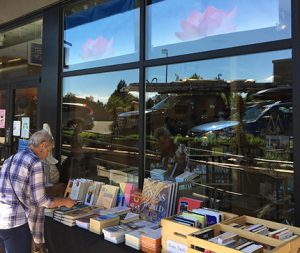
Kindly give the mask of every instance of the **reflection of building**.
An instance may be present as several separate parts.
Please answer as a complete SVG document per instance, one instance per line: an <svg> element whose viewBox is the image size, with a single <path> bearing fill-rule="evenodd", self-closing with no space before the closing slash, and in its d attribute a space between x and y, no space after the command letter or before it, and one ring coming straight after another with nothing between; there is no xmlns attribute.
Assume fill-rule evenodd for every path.
<svg viewBox="0 0 300 253"><path fill-rule="evenodd" d="M300 43L297 32L300 17L296 17L298 0L292 1L292 11L285 0L270 9L272 19L266 14L267 24L253 21L255 13L244 12L250 28L239 27L234 18L235 12L225 12L227 23L218 16L221 28L202 36L205 29L189 38L188 29L179 30L183 20L188 23L185 28L193 26L193 15L176 10L176 15L172 15L172 7L182 4L180 0L148 1L118 0L66 1L46 0L36 2L38 10L22 18L0 25L0 96L8 100L0 103L7 113L5 130L0 132L0 140L5 139L4 149L11 146L12 115L19 102L16 98L17 90L35 88L38 95L37 109L34 114L36 129L46 121L51 125L57 143L56 148L57 156L64 160L72 156L72 135L79 125L85 126L80 134L84 158L76 164L75 159L70 163L73 168L86 170L85 162L91 162L91 167L105 167L106 171L116 169L135 176L141 188L143 178L148 173L146 164L150 161L159 162L159 157L155 149L157 144L153 136L154 129L160 126L169 128L175 141L183 142L200 153L194 155L199 161L205 183L197 188L201 193L223 200L221 207L230 211L237 210L257 215L257 210L265 204L276 205L274 216L279 219L283 213L296 203L296 213L300 212L300 192L291 187L293 180L300 181L299 170L293 171L293 161L296 169L300 164L297 157L293 160L293 151L299 153L300 136L297 131L292 135L292 125L299 130L300 86L293 85L294 94L291 89L292 79L295 84L300 83L300 71L292 72L292 67L300 63ZM262 112L260 119L273 123L271 132L262 132L262 124L254 128L263 134L259 137L249 135L242 120L247 108L254 107L258 100L266 100L266 105L285 100L291 100L292 94L294 98L293 104L278 109L284 116L279 121L271 115ZM231 126L213 131L202 137L192 138L185 134L193 127L210 122L213 129L229 121L236 121L235 128ZM27 44L42 43L43 55L42 66L34 65L30 55L40 60L40 44L32 51L39 54L30 54ZM279 136L275 122L289 121L288 136ZM11 6L11 13L1 9L0 16L7 14L8 20L28 13L16 14L15 1L3 7ZM266 186L267 192L275 195L277 199L273 201L262 196L253 181ZM223 9L204 5L204 11L197 10L198 16L202 13L223 13ZM29 10L32 0L20 2L19 11ZM295 17L295 31L291 31L289 18L291 14ZM229 1L223 1L224 9L235 10ZM187 1L185 9L194 10L193 1ZM79 100L74 101L64 100L68 93ZM261 16L261 1L256 1L255 6ZM171 31L170 23L178 24L175 31ZM247 3L243 7L254 4L250 1L234 1ZM81 103L71 108L65 103ZM126 92L134 92L136 97L127 96ZM205 22L209 29L210 15ZM242 199L246 207L238 206ZM123 83L125 88L118 87L118 82ZM79 110L87 107L86 103L92 110ZM267 6L277 1L266 1ZM158 15L161 11L171 15ZM230 139L237 131L238 137ZM280 15L279 26L275 21ZM300 217L296 217L297 222L300 226ZM46 2L53 5L40 6ZM146 80L157 80L151 84ZM131 131L124 131L126 125ZM181 81L180 77L190 77ZM293 107L297 111L293 117Z"/></svg>
<svg viewBox="0 0 300 253"><path fill-rule="evenodd" d="M293 75L292 70L292 60L290 59L282 59L278 60L273 60L273 65L274 81L275 83L292 84L293 77L291 76Z"/></svg>

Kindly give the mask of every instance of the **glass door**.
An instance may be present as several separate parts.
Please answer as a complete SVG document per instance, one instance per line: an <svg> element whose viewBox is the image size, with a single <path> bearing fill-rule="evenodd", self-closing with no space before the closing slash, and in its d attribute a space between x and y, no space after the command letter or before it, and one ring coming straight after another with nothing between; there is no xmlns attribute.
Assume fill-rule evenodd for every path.
<svg viewBox="0 0 300 253"><path fill-rule="evenodd" d="M32 133L34 133L37 129L37 117L38 95L38 87L28 87L26 88L17 88L13 90L13 120L12 124L13 128L12 135L12 152L14 153L23 148L26 147L28 140Z"/></svg>
<svg viewBox="0 0 300 253"><path fill-rule="evenodd" d="M5 89L0 89L0 164L2 164L7 154L6 135L6 125L7 119L6 121L7 107L7 90Z"/></svg>

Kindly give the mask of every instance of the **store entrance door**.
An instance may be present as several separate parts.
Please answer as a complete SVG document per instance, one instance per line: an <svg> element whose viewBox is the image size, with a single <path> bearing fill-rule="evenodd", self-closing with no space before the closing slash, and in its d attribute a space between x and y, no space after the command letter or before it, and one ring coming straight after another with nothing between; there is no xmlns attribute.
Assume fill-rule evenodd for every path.
<svg viewBox="0 0 300 253"><path fill-rule="evenodd" d="M37 121L38 99L38 92L39 82L34 80L35 81L29 81L0 84L0 166L4 160L12 154L25 147L31 134L37 130Z"/></svg>

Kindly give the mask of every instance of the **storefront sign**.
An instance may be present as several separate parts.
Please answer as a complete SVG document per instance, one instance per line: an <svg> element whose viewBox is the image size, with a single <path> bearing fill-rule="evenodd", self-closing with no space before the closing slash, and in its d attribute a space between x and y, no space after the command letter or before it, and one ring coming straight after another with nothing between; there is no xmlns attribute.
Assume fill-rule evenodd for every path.
<svg viewBox="0 0 300 253"><path fill-rule="evenodd" d="M5 128L5 118L6 110L4 109L0 109L0 128L3 128L1 129Z"/></svg>
<svg viewBox="0 0 300 253"><path fill-rule="evenodd" d="M28 117L22 117L21 120L22 124L21 122L21 137L24 138L29 138L30 121L30 118Z"/></svg>
<svg viewBox="0 0 300 253"><path fill-rule="evenodd" d="M36 65L41 66L42 62L42 44L34 42L29 42L28 45L28 64L32 65Z"/></svg>
<svg viewBox="0 0 300 253"><path fill-rule="evenodd" d="M20 136L21 125L21 121L13 121L13 136Z"/></svg>
<svg viewBox="0 0 300 253"><path fill-rule="evenodd" d="M28 140L20 139L19 138L18 152L24 150L26 147L27 149L28 144Z"/></svg>

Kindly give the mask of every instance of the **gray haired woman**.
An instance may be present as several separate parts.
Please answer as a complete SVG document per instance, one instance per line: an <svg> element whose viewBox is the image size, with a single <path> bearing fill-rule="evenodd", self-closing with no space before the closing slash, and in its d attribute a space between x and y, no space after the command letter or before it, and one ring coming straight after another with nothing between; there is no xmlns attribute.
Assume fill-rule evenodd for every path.
<svg viewBox="0 0 300 253"><path fill-rule="evenodd" d="M31 253L31 238L35 243L40 245L44 244L44 208L53 208L61 206L72 207L76 202L67 198L51 198L46 195L42 160L46 159L49 153L54 148L54 141L52 136L45 130L41 130L34 133L30 138L28 142L28 147L12 156L5 161L0 172L0 237L6 253Z"/></svg>

